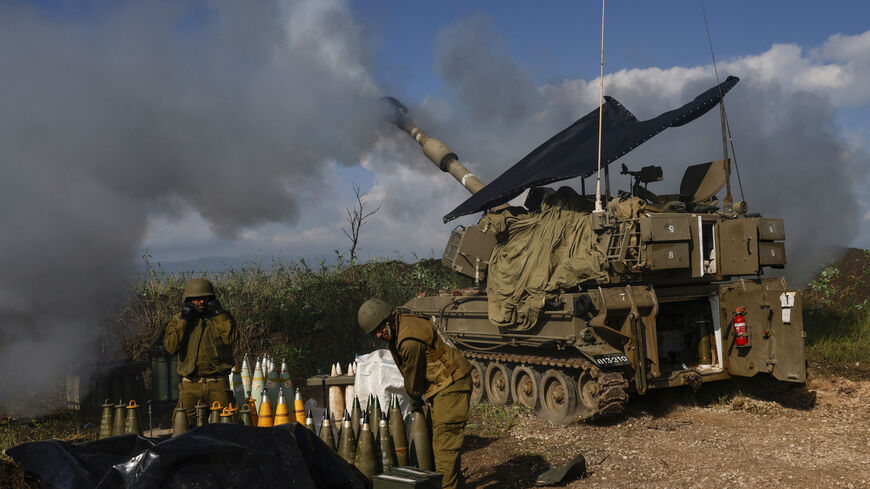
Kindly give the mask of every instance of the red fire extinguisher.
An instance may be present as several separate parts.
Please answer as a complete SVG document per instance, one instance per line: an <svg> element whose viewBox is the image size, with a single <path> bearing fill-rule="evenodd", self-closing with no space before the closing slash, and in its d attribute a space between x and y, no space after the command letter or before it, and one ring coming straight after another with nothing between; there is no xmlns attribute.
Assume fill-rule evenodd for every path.
<svg viewBox="0 0 870 489"><path fill-rule="evenodd" d="M739 306L736 310L733 320L733 327L735 335L735 340L736 346L741 347L749 346L749 332L743 315L746 314L746 310L745 306Z"/></svg>

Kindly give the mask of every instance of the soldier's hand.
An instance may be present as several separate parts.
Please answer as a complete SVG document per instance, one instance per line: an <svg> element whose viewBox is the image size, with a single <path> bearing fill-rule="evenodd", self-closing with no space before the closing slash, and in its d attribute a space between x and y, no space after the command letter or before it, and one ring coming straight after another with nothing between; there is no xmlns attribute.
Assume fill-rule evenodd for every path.
<svg viewBox="0 0 870 489"><path fill-rule="evenodd" d="M222 307L219 300L215 296L209 300L206 306L209 311L214 315L219 315L226 311Z"/></svg>
<svg viewBox="0 0 870 489"><path fill-rule="evenodd" d="M423 399L412 399L411 402L411 411L414 412L418 412L423 413L424 411L424 403Z"/></svg>
<svg viewBox="0 0 870 489"><path fill-rule="evenodd" d="M181 308L181 318L189 322L195 321L199 315L197 310L193 305L189 303L185 303Z"/></svg>

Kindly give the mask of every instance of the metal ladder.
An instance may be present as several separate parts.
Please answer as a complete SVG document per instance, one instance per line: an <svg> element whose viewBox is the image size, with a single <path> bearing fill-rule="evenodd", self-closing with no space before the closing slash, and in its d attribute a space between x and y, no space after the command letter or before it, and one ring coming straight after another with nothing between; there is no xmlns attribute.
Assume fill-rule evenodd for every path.
<svg viewBox="0 0 870 489"><path fill-rule="evenodd" d="M609 239L606 255L608 262L613 263L622 263L628 268L638 263L640 253L640 240L639 219L626 219L618 222Z"/></svg>

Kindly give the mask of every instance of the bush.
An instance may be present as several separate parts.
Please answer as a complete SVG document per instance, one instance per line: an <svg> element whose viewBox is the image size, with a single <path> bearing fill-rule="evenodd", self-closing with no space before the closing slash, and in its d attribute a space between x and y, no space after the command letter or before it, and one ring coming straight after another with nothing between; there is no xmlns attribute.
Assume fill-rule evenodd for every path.
<svg viewBox="0 0 870 489"><path fill-rule="evenodd" d="M870 309L866 295L867 289L867 278L870 274L870 252L863 250L851 250L849 254L840 261L848 266L849 271L844 274L839 266L830 266L820 271L816 279L810 283L805 291L804 314L804 328L807 334L806 341L808 360L822 371L863 376L870 372Z"/></svg>
<svg viewBox="0 0 870 489"><path fill-rule="evenodd" d="M240 330L235 352L237 363L245 353L259 355L268 353L275 358L286 359L294 378L328 371L332 362L350 362L356 353L365 353L377 348L377 340L363 334L357 325L356 314L363 301L376 296L394 304L401 304L424 290L434 291L468 286L469 282L444 267L439 260L427 259L411 264L396 260L376 260L361 264L348 263L341 260L335 265L310 265L304 261L294 262L275 260L270 267L252 263L237 269L201 274L213 282L218 297L225 309L232 313ZM149 263L146 254L146 271L134 281L129 302L107 328L106 337L121 338L123 352L129 359L144 360L152 344L159 341L164 327L178 310L184 283L197 273L169 273Z"/></svg>

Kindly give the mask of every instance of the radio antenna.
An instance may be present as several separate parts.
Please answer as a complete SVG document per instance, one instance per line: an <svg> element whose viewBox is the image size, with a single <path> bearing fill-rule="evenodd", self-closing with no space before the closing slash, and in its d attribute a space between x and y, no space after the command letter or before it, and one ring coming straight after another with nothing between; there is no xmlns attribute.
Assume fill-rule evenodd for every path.
<svg viewBox="0 0 870 489"><path fill-rule="evenodd" d="M722 129L722 137L724 158L723 163L725 167L726 177L726 192L725 203L726 207L730 208L732 203L731 178L731 167L732 160L728 156L728 146L730 142L733 165L736 172L741 195L741 200L745 200L742 184L737 163L736 153L734 147L733 138L730 129L725 108L724 97L722 93L716 60L705 7L703 0L700 0L700 4L704 21L705 28L717 83L719 87L720 103L720 117Z"/></svg>
<svg viewBox="0 0 870 489"><path fill-rule="evenodd" d="M601 165L602 143L603 109L603 78L604 56L604 16L605 0L602 0L601 31L600 71L599 115L598 142L597 169L596 194L594 212L603 212L601 200Z"/></svg>

